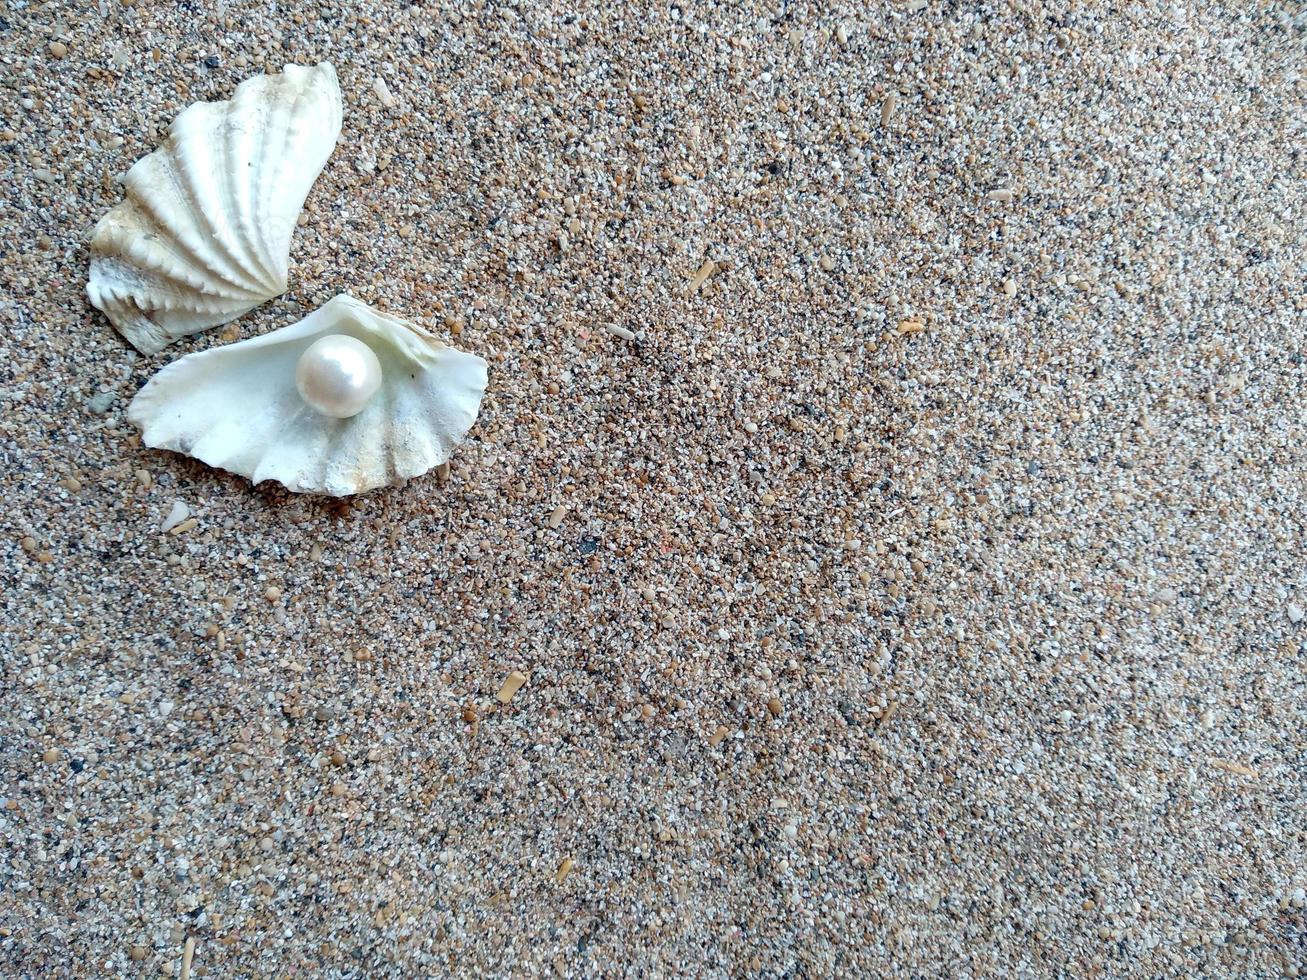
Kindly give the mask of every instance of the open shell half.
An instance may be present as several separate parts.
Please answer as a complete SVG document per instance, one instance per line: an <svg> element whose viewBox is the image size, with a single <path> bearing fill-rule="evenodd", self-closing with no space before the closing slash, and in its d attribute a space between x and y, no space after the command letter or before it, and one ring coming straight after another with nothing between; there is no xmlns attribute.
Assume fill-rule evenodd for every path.
<svg viewBox="0 0 1307 980"><path fill-rule="evenodd" d="M334 149L342 124L342 98L333 66L323 63L311 68L288 64L280 75L259 75L240 84L230 101L192 104L175 119L161 148L136 162L122 179L127 198L100 219L92 238L88 298L136 348L152 354L174 340L229 321L286 290L291 238L308 192Z"/></svg>
<svg viewBox="0 0 1307 980"><path fill-rule="evenodd" d="M487 364L481 357L447 346L418 325L378 311L343 293L298 323L252 339L182 357L156 374L132 400L127 417L141 429L146 446L176 451L259 482L271 478L292 491L344 496L411 479L446 461L474 423L487 382ZM297 369L307 351L322 339L342 335L361 341L374 353L381 372L380 385L358 414L338 419L310 407L297 384Z"/></svg>

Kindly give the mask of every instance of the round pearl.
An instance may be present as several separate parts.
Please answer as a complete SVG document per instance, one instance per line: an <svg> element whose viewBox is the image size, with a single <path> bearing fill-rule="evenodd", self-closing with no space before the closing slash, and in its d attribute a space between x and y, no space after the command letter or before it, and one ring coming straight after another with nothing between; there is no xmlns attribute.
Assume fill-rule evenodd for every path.
<svg viewBox="0 0 1307 980"><path fill-rule="evenodd" d="M323 337L315 342L301 355L296 367L296 385L303 400L321 414L340 419L349 418L361 412L382 383L382 369L376 354L365 343L351 336L337 334Z"/></svg>

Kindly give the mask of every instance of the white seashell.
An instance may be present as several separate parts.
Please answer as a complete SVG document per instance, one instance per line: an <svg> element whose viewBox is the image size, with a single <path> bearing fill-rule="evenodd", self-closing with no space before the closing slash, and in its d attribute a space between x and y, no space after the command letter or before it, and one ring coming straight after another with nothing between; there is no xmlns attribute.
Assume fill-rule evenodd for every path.
<svg viewBox="0 0 1307 980"><path fill-rule="evenodd" d="M326 62L312 68L288 64L280 75L260 75L240 83L230 101L192 104L175 119L160 149L136 162L122 179L127 198L99 220L92 238L88 298L139 351L152 354L177 338L225 323L286 290L291 238L306 196L333 150L341 128L342 102L334 68Z"/></svg>
<svg viewBox="0 0 1307 980"><path fill-rule="evenodd" d="M252 339L184 356L155 375L133 399L127 415L142 431L146 446L177 451L259 482L272 478L293 491L345 496L413 478L446 461L474 423L488 378L484 359L448 346L417 325L380 312L343 293L298 323ZM321 340L342 336L363 342L375 356L380 368L380 386L357 413L342 419L309 406L297 375L306 356Z"/></svg>

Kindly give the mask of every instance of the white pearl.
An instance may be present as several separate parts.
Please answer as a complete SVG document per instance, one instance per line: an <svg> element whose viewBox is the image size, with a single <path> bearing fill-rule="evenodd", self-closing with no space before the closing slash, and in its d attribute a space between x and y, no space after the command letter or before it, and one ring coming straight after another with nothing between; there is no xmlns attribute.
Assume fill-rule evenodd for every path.
<svg viewBox="0 0 1307 980"><path fill-rule="evenodd" d="M301 396L308 405L324 415L340 419L349 418L360 413L382 384L382 369L376 354L363 342L351 336L339 334L321 337L301 355L296 367L296 385Z"/></svg>

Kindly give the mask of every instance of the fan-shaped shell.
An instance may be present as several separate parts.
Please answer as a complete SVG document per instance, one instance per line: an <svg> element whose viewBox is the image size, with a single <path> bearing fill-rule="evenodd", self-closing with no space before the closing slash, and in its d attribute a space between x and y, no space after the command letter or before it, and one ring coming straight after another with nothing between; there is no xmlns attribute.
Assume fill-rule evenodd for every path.
<svg viewBox="0 0 1307 980"><path fill-rule="evenodd" d="M378 311L343 293L298 323L253 339L185 356L160 371L134 398L127 415L142 431L146 446L174 450L257 481L273 479L291 490L345 496L415 477L446 461L475 421L487 379L487 364L481 357L447 346L419 326ZM370 346L382 364L382 385L360 414L342 420L317 413L304 402L296 385L296 367L302 354L318 339L333 334L349 334Z"/></svg>
<svg viewBox="0 0 1307 980"><path fill-rule="evenodd" d="M280 75L260 75L240 83L230 101L192 104L175 119L160 149L136 162L122 179L127 198L99 220L92 238L88 298L139 351L152 354L179 337L225 323L286 290L291 238L306 196L334 148L342 123L341 95L333 66L326 62L312 68L288 64Z"/></svg>

